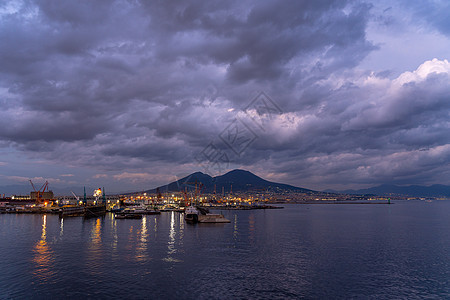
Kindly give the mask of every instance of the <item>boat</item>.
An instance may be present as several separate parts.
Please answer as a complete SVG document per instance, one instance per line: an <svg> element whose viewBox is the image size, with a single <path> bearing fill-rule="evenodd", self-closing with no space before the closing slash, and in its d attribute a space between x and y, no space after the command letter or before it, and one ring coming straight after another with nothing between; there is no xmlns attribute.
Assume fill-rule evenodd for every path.
<svg viewBox="0 0 450 300"><path fill-rule="evenodd" d="M59 214L60 212L60 208L58 207L50 206L48 207L41 207L40 210L42 213L55 214ZM20 209L24 210L23 209L25 208L16 207L16 212L20 212Z"/></svg>
<svg viewBox="0 0 450 300"><path fill-rule="evenodd" d="M120 212L121 213L116 213L115 216L116 219L142 219L143 215L141 214L128 214Z"/></svg>
<svg viewBox="0 0 450 300"><path fill-rule="evenodd" d="M134 214L153 215L159 214L161 213L160 211L156 209L150 208L144 205L138 205L140 206L136 206L128 207L123 210L122 209L122 213L129 214Z"/></svg>
<svg viewBox="0 0 450 300"><path fill-rule="evenodd" d="M158 210L147 209L145 213L143 214L150 215L158 215L162 213Z"/></svg>
<svg viewBox="0 0 450 300"><path fill-rule="evenodd" d="M168 204L169 205L164 205L163 207L158 210L161 212L184 212L184 209L179 208L179 207L174 205Z"/></svg>
<svg viewBox="0 0 450 300"><path fill-rule="evenodd" d="M142 218L143 215L151 215L160 214L160 211L152 209L150 209L144 206L134 206L132 207L128 207L119 212L115 212L115 218L122 219L138 219Z"/></svg>
<svg viewBox="0 0 450 300"><path fill-rule="evenodd" d="M85 212L84 216L87 217L97 217L105 214L106 212L106 205L102 204L98 205L85 206Z"/></svg>
<svg viewBox="0 0 450 300"><path fill-rule="evenodd" d="M68 216L77 216L84 215L85 211L85 207L84 206L72 205L66 205L61 207L59 213L61 217Z"/></svg>
<svg viewBox="0 0 450 300"><path fill-rule="evenodd" d="M160 210L159 210L154 207L147 206L143 205L139 206L140 207L138 208L143 210L143 214L150 215L156 215L161 213Z"/></svg>
<svg viewBox="0 0 450 300"><path fill-rule="evenodd" d="M146 210L139 207L126 207L119 213L124 214L143 214L145 211Z"/></svg>
<svg viewBox="0 0 450 300"><path fill-rule="evenodd" d="M128 207L123 210L123 212L128 213L136 213L146 215L158 215L162 213L158 210L142 204L137 206Z"/></svg>
<svg viewBox="0 0 450 300"><path fill-rule="evenodd" d="M221 214L214 214L210 213L207 209L196 206L191 205L185 208L185 218L186 222L191 223L228 223L231 221L227 219Z"/></svg>
<svg viewBox="0 0 450 300"><path fill-rule="evenodd" d="M114 213L121 212L125 209L123 207L121 208L113 208L108 211Z"/></svg>

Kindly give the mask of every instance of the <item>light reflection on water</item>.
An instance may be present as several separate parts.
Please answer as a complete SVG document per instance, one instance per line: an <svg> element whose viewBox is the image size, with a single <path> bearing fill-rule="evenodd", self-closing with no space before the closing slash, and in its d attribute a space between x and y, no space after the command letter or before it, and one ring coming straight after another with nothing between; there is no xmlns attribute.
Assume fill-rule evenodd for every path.
<svg viewBox="0 0 450 300"><path fill-rule="evenodd" d="M148 259L147 252L147 243L148 239L147 226L147 216L144 216L141 220L141 227L139 231L138 232L139 236L139 240L137 243L136 253L136 257L135 257L137 261L142 262Z"/></svg>
<svg viewBox="0 0 450 300"><path fill-rule="evenodd" d="M183 245L184 232L185 228L184 214L182 214L178 213L179 230L179 244L181 248ZM177 214L174 212L172 212L172 214Z"/></svg>
<svg viewBox="0 0 450 300"><path fill-rule="evenodd" d="M250 213L248 217L249 231L249 241L253 244L255 241L255 215L252 213Z"/></svg>
<svg viewBox="0 0 450 300"><path fill-rule="evenodd" d="M35 265L33 275L37 277L39 280L43 280L47 281L55 275L55 271L53 269L53 263L54 261L52 256L53 254L51 249L47 241L47 215L42 215L41 237L36 243L34 247L34 257L33 261Z"/></svg>
<svg viewBox="0 0 450 300"><path fill-rule="evenodd" d="M165 262L169 262L173 263L182 262L182 261L174 257L177 251L176 246L176 237L175 216L175 212L170 212L170 220L169 235L169 239L167 245L167 257L163 259ZM179 214L177 214L181 216L183 215ZM181 233L181 229L180 227L180 231Z"/></svg>
<svg viewBox="0 0 450 300"><path fill-rule="evenodd" d="M96 246L94 247L99 247L102 241L101 236L101 218L97 218L92 229L91 233L91 237L92 245Z"/></svg>
<svg viewBox="0 0 450 300"><path fill-rule="evenodd" d="M113 254L117 255L118 246L118 242L117 225L117 221L113 216L111 213L110 215L106 217L108 218L110 225L110 229L112 233L112 241L111 245Z"/></svg>
<svg viewBox="0 0 450 300"><path fill-rule="evenodd" d="M102 218L93 219L92 226L90 234L90 241L87 248L87 255L86 260L87 268L92 275L99 275L103 272L100 268L102 261L102 255L103 257L102 249L103 245L102 240Z"/></svg>
<svg viewBox="0 0 450 300"><path fill-rule="evenodd" d="M60 218L60 239L63 235L64 225L64 219L62 218Z"/></svg>
<svg viewBox="0 0 450 300"><path fill-rule="evenodd" d="M238 230L237 215L234 216L233 229L234 229L233 233L233 237L236 241L238 234Z"/></svg>

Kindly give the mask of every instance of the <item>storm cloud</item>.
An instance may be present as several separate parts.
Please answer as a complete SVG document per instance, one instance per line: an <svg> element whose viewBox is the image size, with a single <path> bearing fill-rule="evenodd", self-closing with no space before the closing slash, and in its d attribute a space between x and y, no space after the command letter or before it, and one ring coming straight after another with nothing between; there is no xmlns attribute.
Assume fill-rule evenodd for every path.
<svg viewBox="0 0 450 300"><path fill-rule="evenodd" d="M450 178L448 167L450 156L449 116L450 108L450 67L446 57L423 56L427 49L403 49L406 63L393 61L391 41L396 38L415 39L411 32L416 31L435 42L429 48L445 49L450 29L444 15L446 5L424 0L420 4L408 6L402 1L392 3L361 1L124 1L7 1L0 5L0 113L0 183L12 183L14 178L54 178L57 184L85 184L91 182L113 187L114 191L149 188L194 171L223 172L235 167L245 168L267 178L309 188L359 187L382 183L415 184L447 183ZM239 124L252 141L237 151L223 138L231 124ZM211 144L229 160L219 170L204 168L212 163L203 153ZM262 91L277 108L276 113L263 115L250 106ZM263 117L266 122L259 124L254 118ZM382 70L371 66L385 65Z"/></svg>

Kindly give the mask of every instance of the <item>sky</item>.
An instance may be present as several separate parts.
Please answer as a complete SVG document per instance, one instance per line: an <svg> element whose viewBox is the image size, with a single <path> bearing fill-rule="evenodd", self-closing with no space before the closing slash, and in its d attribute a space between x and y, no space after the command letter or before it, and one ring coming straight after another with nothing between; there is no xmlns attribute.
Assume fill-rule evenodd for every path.
<svg viewBox="0 0 450 300"><path fill-rule="evenodd" d="M348 1L338 0L302 1L141 1L137 0L99 1L1 1L0 9L0 194L2 186L24 184L30 179L39 186L47 179L50 187L100 186L111 192L133 191L153 188L197 171L215 176L236 168L248 170L268 180L319 190L361 188L382 184L449 184L450 178L450 2L441 0L395 1Z"/></svg>

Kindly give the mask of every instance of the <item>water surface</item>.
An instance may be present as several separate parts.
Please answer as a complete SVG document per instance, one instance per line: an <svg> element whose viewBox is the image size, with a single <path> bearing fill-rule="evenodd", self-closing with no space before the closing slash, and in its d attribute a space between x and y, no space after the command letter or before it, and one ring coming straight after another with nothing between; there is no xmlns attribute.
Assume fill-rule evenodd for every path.
<svg viewBox="0 0 450 300"><path fill-rule="evenodd" d="M329 298L338 299L361 298L385 299L400 298L450 298L450 201L398 201L393 205L287 205L283 210L221 211L232 223L187 225L180 213L165 213L155 216L146 216L141 220L115 220L110 213L102 218L86 219L79 217L61 219L54 215L0 214L0 299L32 298L37 299L59 298L198 299L244 299Z"/></svg>

